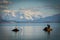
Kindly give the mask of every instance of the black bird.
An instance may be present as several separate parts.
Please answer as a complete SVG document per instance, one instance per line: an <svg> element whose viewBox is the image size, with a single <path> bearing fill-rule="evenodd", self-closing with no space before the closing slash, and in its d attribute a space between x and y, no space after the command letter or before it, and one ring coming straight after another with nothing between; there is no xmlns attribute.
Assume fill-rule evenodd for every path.
<svg viewBox="0 0 60 40"><path fill-rule="evenodd" d="M53 30L51 29L49 24L47 24L47 28L46 26L43 30L47 32L49 32Z"/></svg>
<svg viewBox="0 0 60 40"><path fill-rule="evenodd" d="M16 28L11 31L17 32L20 30L15 27Z"/></svg>

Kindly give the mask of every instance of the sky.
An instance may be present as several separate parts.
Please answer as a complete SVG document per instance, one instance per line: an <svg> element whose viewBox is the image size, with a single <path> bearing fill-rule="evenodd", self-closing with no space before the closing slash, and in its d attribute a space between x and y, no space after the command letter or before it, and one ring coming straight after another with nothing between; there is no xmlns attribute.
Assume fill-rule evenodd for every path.
<svg viewBox="0 0 60 40"><path fill-rule="evenodd" d="M57 15L55 14L60 14L60 0L0 0L0 19L9 20L23 21L26 20L34 20L35 17L35 19L40 18L44 18L50 16Z"/></svg>

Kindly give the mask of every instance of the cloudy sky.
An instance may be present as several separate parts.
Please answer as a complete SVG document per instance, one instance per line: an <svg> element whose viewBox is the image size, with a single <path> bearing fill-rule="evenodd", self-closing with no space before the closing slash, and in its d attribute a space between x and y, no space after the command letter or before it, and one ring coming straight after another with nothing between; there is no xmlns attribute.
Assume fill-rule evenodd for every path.
<svg viewBox="0 0 60 40"><path fill-rule="evenodd" d="M23 20L24 22L24 18L26 20L34 20L34 18L45 18L46 17L55 15L60 13L60 0L0 0L0 16L2 19L9 20L15 20L22 21Z"/></svg>

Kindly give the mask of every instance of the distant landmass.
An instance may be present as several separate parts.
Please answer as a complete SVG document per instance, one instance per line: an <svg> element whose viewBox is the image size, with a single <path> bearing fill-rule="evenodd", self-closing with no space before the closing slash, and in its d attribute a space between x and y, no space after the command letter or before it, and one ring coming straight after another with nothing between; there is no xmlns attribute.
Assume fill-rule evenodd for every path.
<svg viewBox="0 0 60 40"><path fill-rule="evenodd" d="M60 14L55 14L57 15L49 16L44 18L40 18L35 20L31 20L19 21L10 20L6 20L0 19L0 23L6 22L11 23L9 22L21 23L29 23L27 22L36 23L60 23Z"/></svg>
<svg viewBox="0 0 60 40"><path fill-rule="evenodd" d="M60 23L60 14L56 14L58 15L55 15L47 17L37 20L38 22L52 22L50 23L55 22L56 22ZM41 21L39 21L39 20L40 20Z"/></svg>

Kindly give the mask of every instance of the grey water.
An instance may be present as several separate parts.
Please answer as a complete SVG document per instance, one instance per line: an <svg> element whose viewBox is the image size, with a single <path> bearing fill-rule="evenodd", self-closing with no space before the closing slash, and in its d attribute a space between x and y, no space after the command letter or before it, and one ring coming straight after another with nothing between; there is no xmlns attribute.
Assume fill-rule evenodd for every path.
<svg viewBox="0 0 60 40"><path fill-rule="evenodd" d="M0 40L60 40L60 23L1 23L0 26ZM46 24L50 24L52 29L53 29L50 33L49 35L48 32L43 31L43 29L48 25ZM17 24L17 27L20 31L16 32L10 31L13 30L16 26ZM21 29L22 29L23 30L21 30Z"/></svg>

